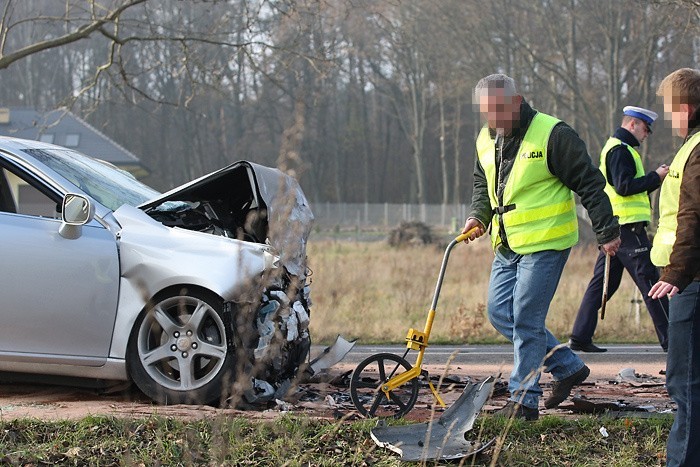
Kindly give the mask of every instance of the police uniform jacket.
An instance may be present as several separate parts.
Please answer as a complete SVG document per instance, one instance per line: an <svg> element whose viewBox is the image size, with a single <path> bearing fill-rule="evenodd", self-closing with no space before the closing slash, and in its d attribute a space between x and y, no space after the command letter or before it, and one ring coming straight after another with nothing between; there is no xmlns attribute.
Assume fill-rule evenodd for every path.
<svg viewBox="0 0 700 467"><path fill-rule="evenodd" d="M608 198L604 192L605 180L601 172L593 166L585 144L571 127L564 122L560 122L552 130L547 147L547 160L549 171L561 180L564 185L580 196L581 202L588 212L598 243L603 244L613 240L619 236L619 226ZM521 104L519 125L505 139L503 145L503 154L496 154L498 168L504 172L499 179L507 180L523 138L536 112L524 99ZM470 217L478 219L484 226L488 226L492 217L492 210L488 193L487 181L484 170L476 156L474 172L474 186ZM497 187L496 196L502 197L505 185ZM507 246L507 238L502 237L503 243ZM492 130L491 137L496 137Z"/></svg>
<svg viewBox="0 0 700 467"><path fill-rule="evenodd" d="M636 177L636 166L632 155L626 147L620 145L608 152L606 162L607 178L618 194L622 196L628 196L644 192L650 193L658 188L661 183L661 178L654 170L641 177ZM618 128L612 136L630 146L635 147L639 147L639 142L629 131L624 128Z"/></svg>

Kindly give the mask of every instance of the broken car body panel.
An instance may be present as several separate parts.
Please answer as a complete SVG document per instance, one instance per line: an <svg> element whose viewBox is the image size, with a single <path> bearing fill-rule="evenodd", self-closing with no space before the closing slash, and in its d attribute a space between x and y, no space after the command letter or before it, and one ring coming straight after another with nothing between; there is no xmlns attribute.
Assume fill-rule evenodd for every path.
<svg viewBox="0 0 700 467"><path fill-rule="evenodd" d="M392 450L400 455L402 461L420 461L458 459L477 454L490 446L496 439L487 442L469 441L467 435L484 405L491 395L494 385L494 378L490 377L477 384L467 384L461 396L437 419L426 423L398 426L386 426L383 419L371 431L371 436L377 445Z"/></svg>

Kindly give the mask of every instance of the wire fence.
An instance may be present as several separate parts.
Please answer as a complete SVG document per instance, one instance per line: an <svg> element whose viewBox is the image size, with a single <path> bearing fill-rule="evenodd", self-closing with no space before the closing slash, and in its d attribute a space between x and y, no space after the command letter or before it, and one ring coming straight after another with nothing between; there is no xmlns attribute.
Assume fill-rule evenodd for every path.
<svg viewBox="0 0 700 467"><path fill-rule="evenodd" d="M311 207L315 217L315 228L324 230L337 229L391 228L407 221L420 221L433 227L455 231L463 225L469 212L469 205L463 204L403 204L383 203L379 204L367 203L312 203ZM590 221L582 206L577 205L579 217L582 221L590 225Z"/></svg>
<svg viewBox="0 0 700 467"><path fill-rule="evenodd" d="M468 206L464 204L401 204L385 203L381 204L359 203L319 203L310 205L315 217L315 225L322 229L345 228L391 228L405 221L419 221L435 227L453 229L465 221L468 210Z"/></svg>

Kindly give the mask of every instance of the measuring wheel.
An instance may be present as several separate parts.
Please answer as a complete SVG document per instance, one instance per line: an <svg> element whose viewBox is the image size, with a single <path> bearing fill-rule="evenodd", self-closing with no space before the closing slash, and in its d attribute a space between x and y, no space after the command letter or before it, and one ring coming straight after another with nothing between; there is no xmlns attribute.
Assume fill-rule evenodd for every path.
<svg viewBox="0 0 700 467"><path fill-rule="evenodd" d="M417 399L420 384L419 379L415 377L396 387L386 391L382 390L382 386L391 379L412 369L411 365L403 358L393 354L381 353L369 357L361 362L353 372L350 383L350 393L353 404L363 416L383 418L391 417L398 418L409 412L413 407Z"/></svg>

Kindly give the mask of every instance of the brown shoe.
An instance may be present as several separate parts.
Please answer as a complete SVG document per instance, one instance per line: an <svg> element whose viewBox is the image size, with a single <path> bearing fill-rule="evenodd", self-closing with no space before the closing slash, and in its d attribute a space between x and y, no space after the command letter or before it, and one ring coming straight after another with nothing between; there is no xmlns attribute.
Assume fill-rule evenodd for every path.
<svg viewBox="0 0 700 467"><path fill-rule="evenodd" d="M549 398L546 399L544 404L546 409L550 409L558 406L562 402L568 398L574 386L581 384L590 374L590 370L585 364L580 370L568 377L560 381L555 381L552 385L552 393Z"/></svg>

